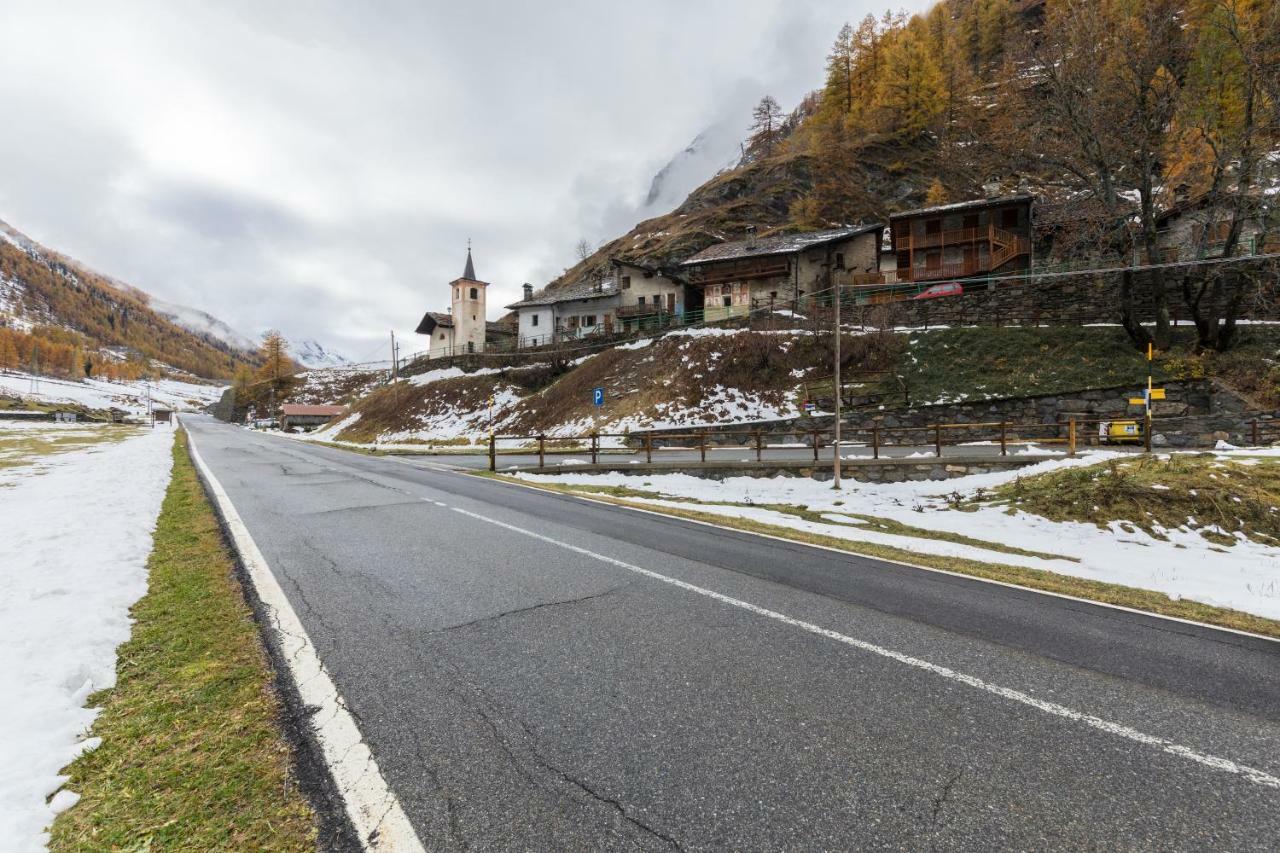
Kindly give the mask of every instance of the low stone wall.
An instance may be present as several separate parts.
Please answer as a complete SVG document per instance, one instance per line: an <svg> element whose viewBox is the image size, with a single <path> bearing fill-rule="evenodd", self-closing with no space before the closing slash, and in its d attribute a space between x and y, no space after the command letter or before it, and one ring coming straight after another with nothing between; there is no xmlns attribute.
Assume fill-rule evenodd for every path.
<svg viewBox="0 0 1280 853"><path fill-rule="evenodd" d="M1119 276L1110 275L1101 278L1067 277L1023 284L1007 282L992 286L982 283L965 284L965 293L960 296L862 306L869 315L878 308L880 321L893 326L1055 324L1118 323ZM1240 308L1240 317L1244 319L1280 321L1280 285L1274 265L1263 270L1261 283L1251 289ZM1190 317L1182 295L1180 278L1166 282L1169 308L1175 320L1190 322ZM1150 284L1140 279L1137 283L1137 320L1152 323Z"/></svg>
<svg viewBox="0 0 1280 853"><path fill-rule="evenodd" d="M1058 457L1038 454L1003 457L948 456L940 458L882 459L845 460L842 464L842 476L856 481L886 483L913 481L945 480L976 474L1017 469ZM786 461L744 462L614 464L608 463L554 466L520 469L526 473L543 474L586 473L618 473L639 477L668 473L678 473L715 480L737 477L770 478L779 476L806 477L821 481L834 479L832 462L821 463Z"/></svg>
<svg viewBox="0 0 1280 853"><path fill-rule="evenodd" d="M871 428L879 426L883 443L901 445L930 445L935 437L927 428L937 424L1010 423L1007 440L1065 439L1070 419L1078 422L1077 440L1082 447L1096 442L1096 426L1084 422L1143 418L1143 408L1128 403L1140 389L1128 385L1044 395L853 412L841 421L850 441L869 441ZM1280 418L1280 412L1250 412L1243 400L1205 380L1163 382L1167 399L1153 403L1153 444L1175 447L1211 447L1220 439L1236 444L1250 444L1251 423L1255 418L1268 425ZM766 443L810 443L815 430L822 435L821 442L827 442L835 420L830 416L803 417L700 428L678 428L631 432L628 442L633 447L641 446L646 435L652 436L653 447L697 445L699 439L683 437L705 429L709 446L754 445L754 431L760 431ZM999 434L996 427L944 430L946 444L995 439ZM1015 425L1033 425L1021 430Z"/></svg>

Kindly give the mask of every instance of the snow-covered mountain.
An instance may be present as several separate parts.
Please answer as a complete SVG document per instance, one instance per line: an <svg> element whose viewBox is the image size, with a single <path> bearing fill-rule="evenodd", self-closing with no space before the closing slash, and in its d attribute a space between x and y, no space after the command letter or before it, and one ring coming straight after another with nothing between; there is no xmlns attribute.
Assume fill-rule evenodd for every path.
<svg viewBox="0 0 1280 853"><path fill-rule="evenodd" d="M221 320L204 311L169 302L148 296L150 307L176 324L194 333L208 336L239 349L252 352L257 349L257 342L233 328Z"/></svg>
<svg viewBox="0 0 1280 853"><path fill-rule="evenodd" d="M644 216L660 215L678 206L690 192L713 176L736 165L741 157L741 143L745 136L744 124L737 118L726 117L702 131L691 142L656 173L652 180L640 214Z"/></svg>
<svg viewBox="0 0 1280 853"><path fill-rule="evenodd" d="M350 363L349 359L339 354L326 349L319 341L309 340L295 341L291 343L291 356L302 365L307 368L318 368L342 366Z"/></svg>

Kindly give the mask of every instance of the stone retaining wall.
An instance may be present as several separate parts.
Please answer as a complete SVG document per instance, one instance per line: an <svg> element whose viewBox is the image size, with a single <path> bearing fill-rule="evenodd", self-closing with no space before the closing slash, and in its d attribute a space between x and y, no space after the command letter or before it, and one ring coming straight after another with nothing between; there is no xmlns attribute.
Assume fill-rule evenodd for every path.
<svg viewBox="0 0 1280 853"><path fill-rule="evenodd" d="M1139 391L1133 385L1026 397L1006 398L851 413L841 421L850 441L869 442L872 428L878 426L885 444L931 445L935 438L927 428L937 424L999 423L1041 426L1021 429L1012 425L1007 432L1007 440L1066 439L1068 421L1074 418L1080 424L1076 437L1081 446L1096 442L1096 425L1084 423L1099 420L1142 419L1144 409L1128 402ZM1236 444L1250 444L1251 421L1256 418L1266 425L1280 421L1280 412L1250 412L1243 400L1205 380L1163 382L1167 399L1153 403L1153 445L1177 447L1210 447L1220 439ZM772 421L693 428L679 428L632 432L628 442L634 447L642 446L645 434L652 435L653 447L697 445L697 439L673 437L706 430L710 445L754 445L754 430L760 430L766 443L810 443L814 431L824 434L820 440L825 442L835 420L832 416L800 417ZM944 442L951 444L968 441L994 440L999 434L998 426L944 430Z"/></svg>

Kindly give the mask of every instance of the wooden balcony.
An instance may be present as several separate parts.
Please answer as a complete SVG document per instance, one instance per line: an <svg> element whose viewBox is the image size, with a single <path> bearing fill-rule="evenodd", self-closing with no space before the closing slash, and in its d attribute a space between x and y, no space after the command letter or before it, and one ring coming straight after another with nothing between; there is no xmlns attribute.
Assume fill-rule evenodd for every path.
<svg viewBox="0 0 1280 853"><path fill-rule="evenodd" d="M616 316L620 319L633 319L643 317L647 317L669 313L663 304L645 303L647 304L636 304L620 306L616 310Z"/></svg>

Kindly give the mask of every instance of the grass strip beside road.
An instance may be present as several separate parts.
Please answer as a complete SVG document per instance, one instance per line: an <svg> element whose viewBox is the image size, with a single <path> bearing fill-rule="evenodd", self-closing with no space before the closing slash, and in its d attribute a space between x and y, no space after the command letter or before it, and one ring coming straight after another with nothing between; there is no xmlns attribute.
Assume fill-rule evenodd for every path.
<svg viewBox="0 0 1280 853"><path fill-rule="evenodd" d="M699 511L694 503L687 508L651 504L566 485L535 483L502 475L477 472L475 476L486 476L529 487L578 496L625 507L663 514L751 533L756 533L851 553L991 580L1039 590L1267 636L1280 637L1280 622L1242 612L1184 599L1174 600L1159 592L1069 576L1043 570L920 553L896 547L853 541L749 519Z"/></svg>
<svg viewBox="0 0 1280 853"><path fill-rule="evenodd" d="M69 788L81 794L81 800L52 824L50 850L314 850L316 833L312 810L292 775L292 752L279 725L282 704L274 692L272 671L217 522L189 459L185 432L175 442L173 477L162 505L149 564L149 591L130 611L135 622L130 640L118 650L117 685L89 698L103 709L91 730L103 743L68 766Z"/></svg>

